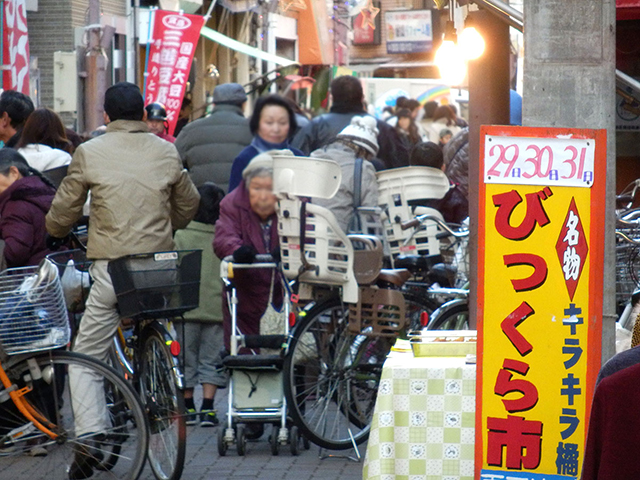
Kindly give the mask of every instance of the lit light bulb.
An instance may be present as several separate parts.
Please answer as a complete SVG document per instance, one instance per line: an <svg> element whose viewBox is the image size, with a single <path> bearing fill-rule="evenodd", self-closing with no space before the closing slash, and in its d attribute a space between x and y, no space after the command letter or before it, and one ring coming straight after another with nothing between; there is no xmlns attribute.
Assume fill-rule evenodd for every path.
<svg viewBox="0 0 640 480"><path fill-rule="evenodd" d="M469 60L474 60L478 58L483 54L485 47L485 41L478 31L472 26L468 26L462 32L459 39L459 44L466 59Z"/></svg>
<svg viewBox="0 0 640 480"><path fill-rule="evenodd" d="M444 40L435 55L435 62L440 71L441 77L444 82L450 85L460 85L464 80L466 73L466 66L464 56L460 48L452 40Z"/></svg>

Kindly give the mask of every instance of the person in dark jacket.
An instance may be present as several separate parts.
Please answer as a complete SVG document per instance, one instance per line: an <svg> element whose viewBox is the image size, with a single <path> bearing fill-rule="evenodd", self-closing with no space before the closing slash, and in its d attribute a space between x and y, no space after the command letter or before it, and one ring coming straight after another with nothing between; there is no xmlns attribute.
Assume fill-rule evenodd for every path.
<svg viewBox="0 0 640 480"><path fill-rule="evenodd" d="M279 240L277 231L276 198L272 192L273 178L273 159L268 152L255 157L243 172L243 179L239 186L227 195L220 203L220 215L215 227L214 252L221 259L233 254L234 262L243 263L252 263L256 254L267 254L279 250ZM266 269L248 269L235 272L234 277L238 297L237 316L238 328L245 334L259 334L259 321L267 307L271 282L272 272ZM231 320L226 295L223 294L223 319L225 347L229 350L231 330ZM282 291L277 281L274 290L274 303L276 307L282 303Z"/></svg>
<svg viewBox="0 0 640 480"><path fill-rule="evenodd" d="M29 166L24 158L16 150L9 148L2 148L0 152L0 238L5 242L3 254L9 268L36 265L50 252L46 245L46 237L45 218L55 194L55 188L36 171Z"/></svg>
<svg viewBox="0 0 640 480"><path fill-rule="evenodd" d="M34 105L30 98L26 95L20 92L13 90L5 90L0 96L0 139L4 144L5 147L15 148L20 139L22 129L28 117L34 110Z"/></svg>
<svg viewBox="0 0 640 480"><path fill-rule="evenodd" d="M413 204L434 208L440 212L447 223L454 223L461 224L468 216L468 199L460 190L457 184L451 183L450 188L443 198L417 201ZM416 145L411 152L410 162L411 166L420 166L434 168L441 170L443 169L443 155L441 147L432 142L423 142Z"/></svg>
<svg viewBox="0 0 640 480"><path fill-rule="evenodd" d="M457 184L462 194L468 199L469 153L469 127L463 129L452 137L452 139L444 146L443 151L445 172L449 178L453 183Z"/></svg>
<svg viewBox="0 0 640 480"><path fill-rule="evenodd" d="M228 83L216 86L213 94L214 108L212 112L208 117L197 120L185 125L175 141L175 145L185 166L189 171L194 184L198 187L208 181L212 182L224 188L228 185L233 161L238 155L252 140L252 134L249 128L249 121L244 116L243 111L247 98L246 94L242 86L236 83Z"/></svg>
<svg viewBox="0 0 640 480"><path fill-rule="evenodd" d="M341 76L334 79L331 83L330 88L332 99L332 105L329 113L321 115L313 119L310 124L300 130L292 140L292 145L302 151L306 155L333 142L341 131L350 124L352 117L357 116L368 115L363 107L364 95L360 80L352 76ZM373 162L377 169L399 167L408 165L409 153L392 127L383 121L377 120L377 126L379 133L377 139L379 147L378 160Z"/></svg>
<svg viewBox="0 0 640 480"><path fill-rule="evenodd" d="M592 403L582 469L582 480L623 480L640 478L640 464L635 456L640 439L640 417L637 413L637 406L640 401L640 363L621 370L606 377L597 385Z"/></svg>
<svg viewBox="0 0 640 480"><path fill-rule="evenodd" d="M241 183L243 170L257 154L273 150L291 150L296 156L305 156L303 152L290 146L289 141L297 129L297 122L295 113L288 100L276 94L258 98L250 122L250 130L254 136L251 142L236 158L233 163L229 183L229 193Z"/></svg>

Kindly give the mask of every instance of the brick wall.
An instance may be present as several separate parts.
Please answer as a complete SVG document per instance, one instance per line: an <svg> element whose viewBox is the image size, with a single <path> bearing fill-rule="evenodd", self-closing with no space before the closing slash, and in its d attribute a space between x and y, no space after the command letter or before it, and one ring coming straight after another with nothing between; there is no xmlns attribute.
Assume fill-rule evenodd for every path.
<svg viewBox="0 0 640 480"><path fill-rule="evenodd" d="M57 51L63 51L70 52L75 50L74 37L75 27L84 27L87 23L89 0L39 0L38 12L28 12L27 18L29 33L30 53L38 58L38 65L40 72L40 98L41 106L53 108L53 54ZM101 11L106 14L126 16L126 0L101 0ZM70 114L63 114L64 123L68 125L73 124L74 116Z"/></svg>
<svg viewBox="0 0 640 480"><path fill-rule="evenodd" d="M38 12L28 12L27 18L29 37L30 54L38 57L38 66L40 70L40 100L42 106L53 107L53 52L58 51L74 51L74 41L72 23L72 0L39 0Z"/></svg>

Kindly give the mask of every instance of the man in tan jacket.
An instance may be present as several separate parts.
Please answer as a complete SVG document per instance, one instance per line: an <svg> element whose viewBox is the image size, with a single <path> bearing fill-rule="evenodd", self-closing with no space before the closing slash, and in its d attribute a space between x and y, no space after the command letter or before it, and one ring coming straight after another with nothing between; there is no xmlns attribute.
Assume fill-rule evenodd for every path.
<svg viewBox="0 0 640 480"><path fill-rule="evenodd" d="M104 102L106 133L79 146L54 199L46 220L47 230L53 239L65 237L81 216L87 193L91 191L87 258L94 260L90 271L94 282L86 304L86 308L73 349L103 361L107 360L110 343L119 323L116 307L116 297L107 267L109 260L132 254L174 250L173 230L185 227L196 213L200 196L185 170L174 146L151 133L143 120L145 111L142 96L137 86L122 81L106 90ZM74 409L77 435L99 435L105 430L106 408L103 394L100 400L103 380L80 368L69 368L69 379L73 399L83 398L83 409ZM69 479L89 478L100 459L99 450L81 446L76 449L74 461L69 472Z"/></svg>

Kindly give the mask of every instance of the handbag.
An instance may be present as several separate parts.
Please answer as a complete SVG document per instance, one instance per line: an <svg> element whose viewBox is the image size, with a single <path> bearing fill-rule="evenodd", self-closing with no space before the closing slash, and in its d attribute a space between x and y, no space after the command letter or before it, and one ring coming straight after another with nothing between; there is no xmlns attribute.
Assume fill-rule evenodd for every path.
<svg viewBox="0 0 640 480"><path fill-rule="evenodd" d="M273 295L275 279L275 268L272 273L269 296L267 307L260 319L259 330L261 335L283 335L285 331L285 310L283 307L279 312L273 305ZM279 353L279 350L273 349L261 348L261 353L269 355L274 355Z"/></svg>
<svg viewBox="0 0 640 480"><path fill-rule="evenodd" d="M273 295L275 279L275 270L273 270L271 280L268 304L266 309L260 319L260 335L282 335L285 333L286 311L284 307L279 311L273 306ZM307 332L300 338L294 359L295 362L304 362L318 357L316 342L311 332ZM279 354L279 350L273 349L261 348L261 353L269 355L275 355Z"/></svg>

